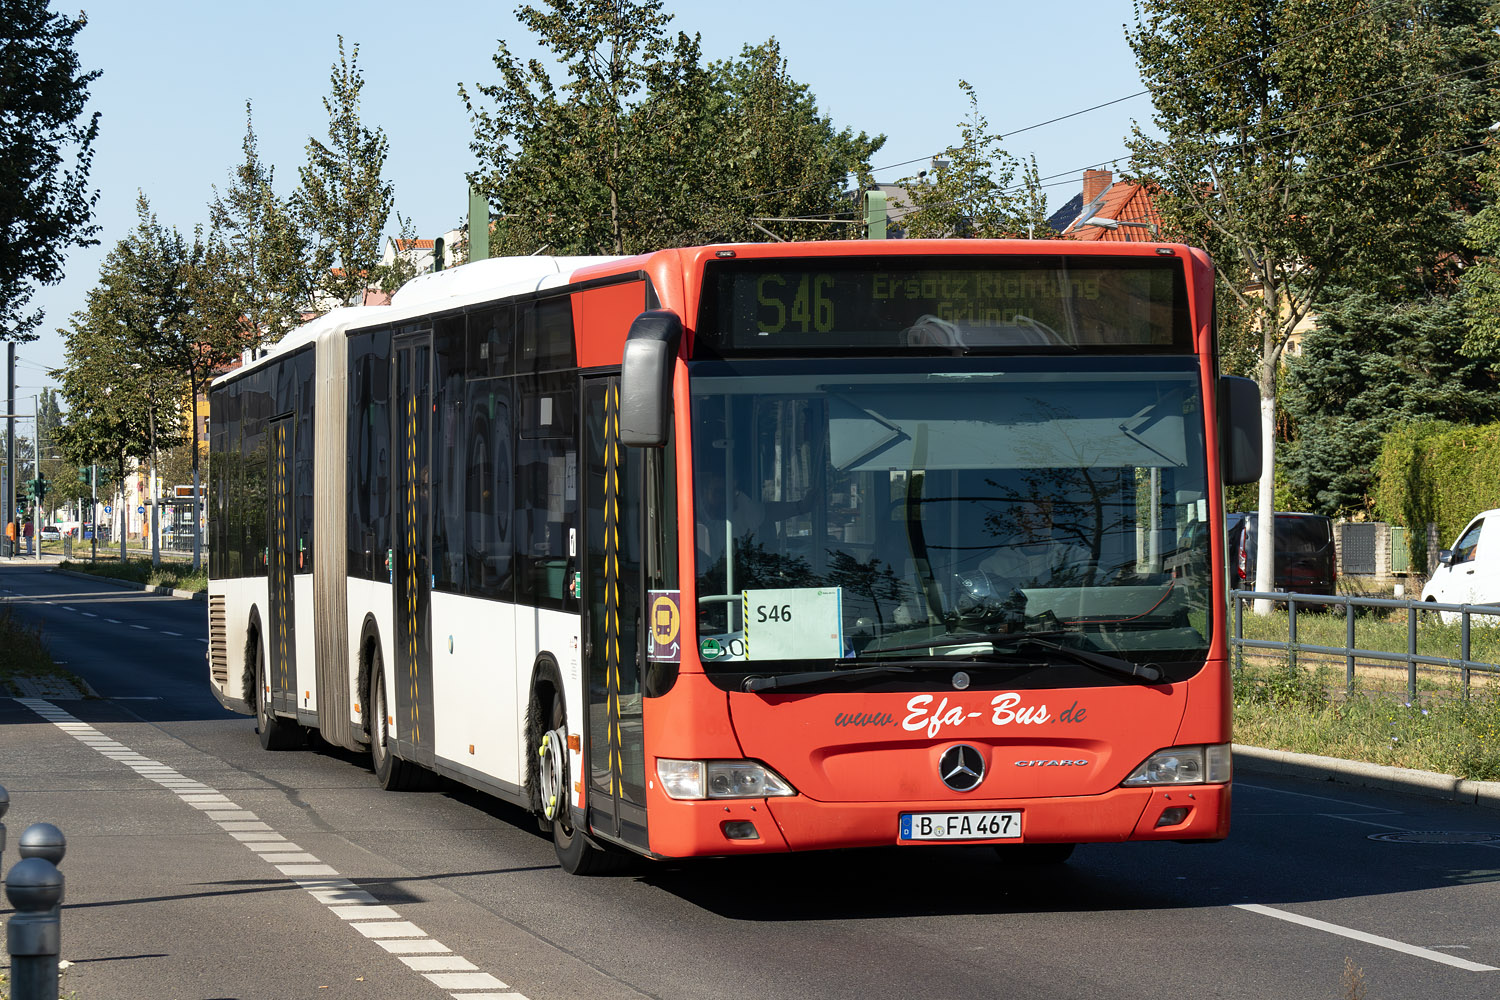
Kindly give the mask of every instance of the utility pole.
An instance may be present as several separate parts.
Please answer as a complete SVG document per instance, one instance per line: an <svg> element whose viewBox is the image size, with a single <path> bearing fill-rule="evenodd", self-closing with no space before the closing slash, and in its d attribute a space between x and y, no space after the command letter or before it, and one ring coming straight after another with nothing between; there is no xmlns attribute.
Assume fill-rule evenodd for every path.
<svg viewBox="0 0 1500 1000"><path fill-rule="evenodd" d="M7 403L5 412L7 416L6 425L6 465L4 509L3 523L17 522L15 542L19 542L21 532L15 509L16 478L14 417L15 411L15 342L7 342Z"/></svg>

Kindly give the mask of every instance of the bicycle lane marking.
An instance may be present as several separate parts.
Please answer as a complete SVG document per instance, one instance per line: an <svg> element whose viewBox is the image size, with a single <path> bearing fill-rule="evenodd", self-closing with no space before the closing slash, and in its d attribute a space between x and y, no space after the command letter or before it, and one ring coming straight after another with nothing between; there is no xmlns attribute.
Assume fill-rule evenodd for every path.
<svg viewBox="0 0 1500 1000"><path fill-rule="evenodd" d="M353 882L282 836L251 811L243 809L217 789L190 778L170 766L140 754L43 698L16 698L18 702L85 745L171 791L310 894L335 915L436 986L457 1000L528 1000L528 998L447 947Z"/></svg>

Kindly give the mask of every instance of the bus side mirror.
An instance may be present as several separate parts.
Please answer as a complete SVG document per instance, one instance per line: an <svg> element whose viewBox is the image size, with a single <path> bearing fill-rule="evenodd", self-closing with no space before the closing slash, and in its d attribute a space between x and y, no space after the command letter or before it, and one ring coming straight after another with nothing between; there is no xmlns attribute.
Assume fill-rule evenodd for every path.
<svg viewBox="0 0 1500 1000"><path fill-rule="evenodd" d="M659 448L666 444L672 410L672 376L682 334L682 324L677 315L669 310L652 310L641 313L632 323L623 349L621 379L620 439L625 446Z"/></svg>
<svg viewBox="0 0 1500 1000"><path fill-rule="evenodd" d="M1248 484L1260 480L1262 461L1262 445L1259 390L1254 380L1233 376L1221 376L1219 382L1218 417L1222 479L1226 485Z"/></svg>

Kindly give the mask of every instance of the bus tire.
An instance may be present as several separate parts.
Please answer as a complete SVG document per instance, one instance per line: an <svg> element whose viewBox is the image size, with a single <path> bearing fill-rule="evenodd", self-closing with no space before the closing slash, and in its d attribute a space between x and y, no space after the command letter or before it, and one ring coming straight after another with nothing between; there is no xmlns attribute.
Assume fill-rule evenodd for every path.
<svg viewBox="0 0 1500 1000"><path fill-rule="evenodd" d="M433 788L436 775L431 772L397 756L388 745L388 721L390 717L385 689L382 655L377 647L373 654L370 703L372 708L372 723L369 728L372 765L379 786L386 791L424 791Z"/></svg>
<svg viewBox="0 0 1500 1000"><path fill-rule="evenodd" d="M263 750L276 751L295 749L305 744L305 733L301 726L291 720L279 718L275 713L269 701L264 645L257 631L252 640L254 645L256 688L257 732Z"/></svg>
<svg viewBox="0 0 1500 1000"><path fill-rule="evenodd" d="M1003 861L1022 866L1044 866L1059 865L1068 861L1077 846L1072 843L1031 843L1024 844L996 845L994 849L997 856Z"/></svg>
<svg viewBox="0 0 1500 1000"><path fill-rule="evenodd" d="M555 854L562 868L570 874L582 876L605 875L621 871L628 863L629 859L626 855L601 846L584 832L573 828L568 803L564 801L559 803L555 817L550 821ZM563 728L566 723L565 707L561 691L555 687L551 694L550 729L555 731ZM540 754L541 747L532 748L533 758Z"/></svg>

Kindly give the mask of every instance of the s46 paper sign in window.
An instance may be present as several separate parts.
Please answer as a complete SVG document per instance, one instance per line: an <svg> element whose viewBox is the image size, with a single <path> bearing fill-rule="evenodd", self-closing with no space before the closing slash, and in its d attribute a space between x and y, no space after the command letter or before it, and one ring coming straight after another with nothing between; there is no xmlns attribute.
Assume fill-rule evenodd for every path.
<svg viewBox="0 0 1500 1000"><path fill-rule="evenodd" d="M843 656L841 588L779 588L742 591L745 656L747 660L777 660L811 658L838 658Z"/></svg>

